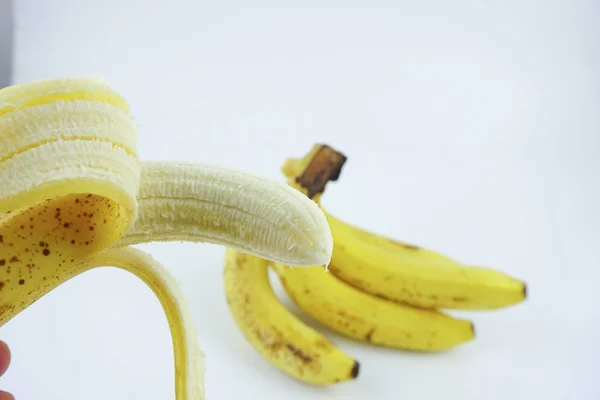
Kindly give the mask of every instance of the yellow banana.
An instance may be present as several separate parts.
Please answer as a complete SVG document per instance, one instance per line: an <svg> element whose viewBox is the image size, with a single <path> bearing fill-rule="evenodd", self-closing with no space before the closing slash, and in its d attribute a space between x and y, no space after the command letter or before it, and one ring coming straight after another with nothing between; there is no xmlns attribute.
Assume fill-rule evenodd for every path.
<svg viewBox="0 0 600 400"><path fill-rule="evenodd" d="M376 248L385 250L400 255L404 258L430 262L441 265L456 266L461 264L458 261L437 252L403 241L397 240L365 230L350 224L336 217L321 207L328 220L331 230L337 233L342 232Z"/></svg>
<svg viewBox="0 0 600 400"><path fill-rule="evenodd" d="M303 382L318 386L328 385L357 378L359 371L359 363L351 357L336 347L323 336L303 323L283 306L272 291L268 275L268 260L242 253L231 248L226 251L224 267L224 282L227 302L234 320L248 342L266 359L282 371ZM315 267L322 271L323 267Z"/></svg>
<svg viewBox="0 0 600 400"><path fill-rule="evenodd" d="M488 268L468 266L406 256L400 253L371 245L362 241L346 231L335 231L332 225L336 243L329 270L339 278L361 290L374 295L399 302L426 308L436 308L482 310L506 307L523 301L526 296L526 287L524 283L501 272Z"/></svg>
<svg viewBox="0 0 600 400"><path fill-rule="evenodd" d="M343 222L325 211L334 239L334 250L329 268L333 274L347 283L363 291L383 298L424 308L437 308L481 310L502 308L521 302L526 298L526 284L500 271L489 268L464 265L436 252L369 232ZM307 155L300 159L289 159L283 164L282 170L292 184L298 187L308 195L314 194L315 201L319 202L325 183L320 183L318 192L301 178L306 172L305 168L316 162L323 165L324 160L335 158L345 162L346 158L328 146L315 145ZM339 165L335 174L336 179L342 169Z"/></svg>
<svg viewBox="0 0 600 400"><path fill-rule="evenodd" d="M140 277L159 298L170 324L175 356L177 400L204 400L202 355L184 297L174 280L162 266L140 251L123 246L157 240L187 240L225 245L275 261L290 261L298 265L327 264L331 255L332 241L326 219L315 203L286 185L238 171L201 165L140 162L136 150L137 128L124 99L103 80L86 77L37 81L0 90L0 327L35 301L74 276L103 265L120 267Z"/></svg>
<svg viewBox="0 0 600 400"><path fill-rule="evenodd" d="M286 291L295 304L307 314L325 326L347 337L386 347L418 351L443 351L472 340L475 336L473 324L467 320L457 319L435 310L421 309L394 303L370 295L348 285L320 267L294 268L276 263L274 266Z"/></svg>

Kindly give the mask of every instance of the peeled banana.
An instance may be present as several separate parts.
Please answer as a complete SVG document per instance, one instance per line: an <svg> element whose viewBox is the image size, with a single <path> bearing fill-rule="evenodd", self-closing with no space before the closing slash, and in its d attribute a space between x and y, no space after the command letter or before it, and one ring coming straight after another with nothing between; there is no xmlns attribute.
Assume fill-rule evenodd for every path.
<svg viewBox="0 0 600 400"><path fill-rule="evenodd" d="M270 260L298 265L327 265L331 257L332 237L325 216L314 202L282 183L222 167L181 163L141 162L136 151L137 127L125 100L101 78L75 77L67 79L42 80L0 89L0 327L35 301L71 278L90 269L103 266L120 267L137 275L153 290L160 300L170 324L174 348L176 372L175 387L178 400L204 399L203 359L185 297L167 270L143 252L126 246L158 240L184 240L219 244Z"/></svg>
<svg viewBox="0 0 600 400"><path fill-rule="evenodd" d="M174 162L142 162L139 192L137 196L138 216L134 225L114 246L123 246L153 241L185 241L215 243L238 249L243 252L269 259L288 260L295 265L301 266L317 264L326 265L331 256L333 241L326 218L313 201L298 197L298 193L283 182L268 180L245 172L219 166Z"/></svg>
<svg viewBox="0 0 600 400"><path fill-rule="evenodd" d="M527 288L524 282L495 269L465 265L436 252L369 232L344 222L330 214L322 207L327 218L334 238L334 248L329 269L335 276L360 290L378 297L423 308L439 308L469 310L487 310L507 307L521 302L526 299ZM339 176L341 168L346 158L328 146L316 144L307 155L300 159L287 159L282 168L290 183L319 202L325 186L322 176L318 184L319 189L315 190L314 185L304 178L308 170L328 167L327 160L343 160L335 168L334 179Z"/></svg>

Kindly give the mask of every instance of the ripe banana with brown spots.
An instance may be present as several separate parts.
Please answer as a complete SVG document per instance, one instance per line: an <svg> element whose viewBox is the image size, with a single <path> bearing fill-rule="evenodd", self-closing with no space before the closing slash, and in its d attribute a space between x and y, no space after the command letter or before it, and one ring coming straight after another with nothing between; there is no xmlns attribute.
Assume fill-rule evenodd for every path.
<svg viewBox="0 0 600 400"><path fill-rule="evenodd" d="M286 185L250 174L221 167L184 163L141 162L136 151L137 128L125 100L102 79L80 77L65 79L36 81L0 89L0 327L35 301L73 277L93 268L104 266L120 267L137 275L151 288L160 300L168 319L173 340L176 374L175 387L178 400L204 400L203 358L185 298L174 279L165 268L141 251L126 247L131 244L155 241L181 240L219 244L271 260L299 265L328 265L332 249L332 238L325 216L314 202Z"/></svg>
<svg viewBox="0 0 600 400"><path fill-rule="evenodd" d="M433 251L372 233L342 221L325 211L334 239L334 249L329 269L337 278L362 291L378 297L423 308L439 308L469 310L487 310L507 307L524 301L527 293L526 283L495 269L466 265ZM308 154L299 159L287 159L282 168L284 174L294 186L319 203L327 181L324 174L314 174L328 168L332 170L332 180L337 179L346 160L345 156L326 145L315 145Z"/></svg>
<svg viewBox="0 0 600 400"><path fill-rule="evenodd" d="M315 320L334 331L350 338L385 347L417 351L430 352L443 351L472 340L475 336L473 325L470 321L451 317L437 310L427 310L390 302L363 292L345 283L320 267L295 268L278 264L273 264L287 293L297 306Z"/></svg>
<svg viewBox="0 0 600 400"><path fill-rule="evenodd" d="M260 355L282 371L295 378L311 385L323 386L355 379L359 372L359 363L334 345L322 335L302 322L281 304L274 293L270 284L268 273L269 261L258 257L242 253L233 249L227 249L224 266L224 281L227 303L235 322L246 339ZM314 267L323 271L324 267Z"/></svg>

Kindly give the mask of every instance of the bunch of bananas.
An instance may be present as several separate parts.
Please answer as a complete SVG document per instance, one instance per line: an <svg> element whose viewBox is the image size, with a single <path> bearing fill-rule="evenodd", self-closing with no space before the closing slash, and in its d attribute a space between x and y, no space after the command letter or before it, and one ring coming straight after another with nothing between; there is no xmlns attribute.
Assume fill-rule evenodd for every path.
<svg viewBox="0 0 600 400"><path fill-rule="evenodd" d="M271 287L268 274L269 267L275 271L288 295L301 310L326 327L349 338L379 346L425 352L443 351L475 339L473 322L451 316L439 309L472 310L487 310L503 308L524 301L527 292L525 283L496 270L465 265L436 252L366 231L337 219L321 207L328 220L334 240L331 262L326 266L319 265L303 268L294 268L286 264L274 262L230 248L226 250L224 266L224 283L228 306L235 322L247 340L261 355L278 368L293 377L309 384L322 386L355 379L359 373L359 363L319 333L302 322L279 302ZM304 158L285 160L282 170L290 185L318 203L327 183L338 179L346 159L343 154L326 145L315 145Z"/></svg>

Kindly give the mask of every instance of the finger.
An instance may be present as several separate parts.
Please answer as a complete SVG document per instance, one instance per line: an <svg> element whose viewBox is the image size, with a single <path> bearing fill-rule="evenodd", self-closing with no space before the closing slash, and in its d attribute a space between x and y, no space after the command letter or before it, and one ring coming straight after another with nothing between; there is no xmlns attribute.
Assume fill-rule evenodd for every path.
<svg viewBox="0 0 600 400"><path fill-rule="evenodd" d="M0 375L3 375L5 373L9 366L11 358L11 354L9 348L7 344L1 341L0 342ZM0 396L0 400L4 400L4 398Z"/></svg>
<svg viewBox="0 0 600 400"><path fill-rule="evenodd" d="M7 392L0 391L0 400L15 400L14 396L11 394Z"/></svg>

